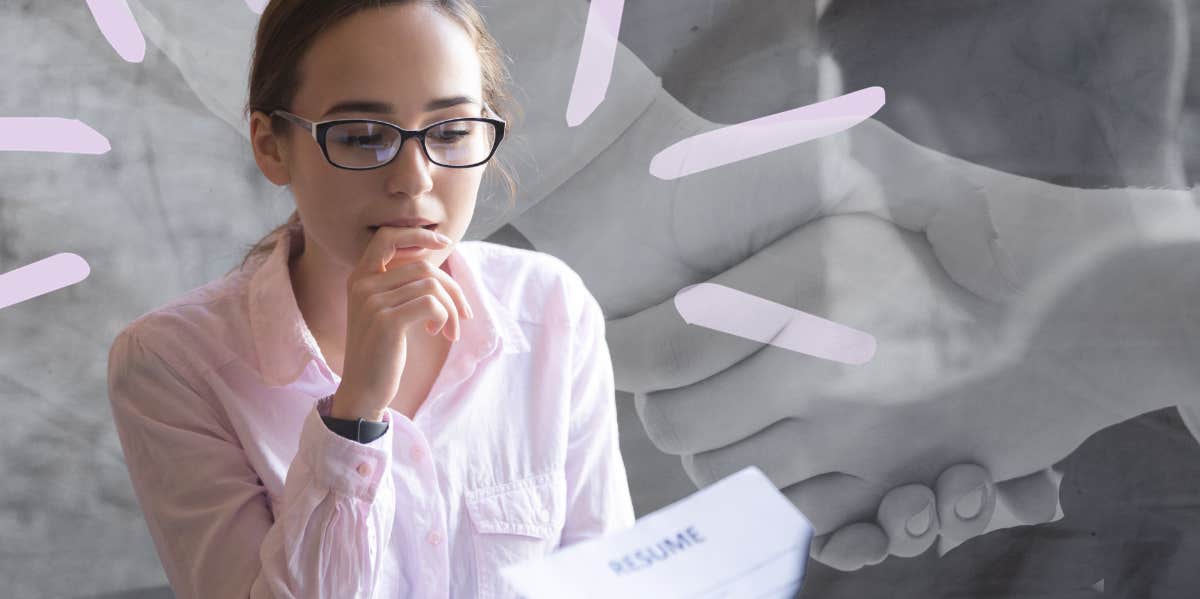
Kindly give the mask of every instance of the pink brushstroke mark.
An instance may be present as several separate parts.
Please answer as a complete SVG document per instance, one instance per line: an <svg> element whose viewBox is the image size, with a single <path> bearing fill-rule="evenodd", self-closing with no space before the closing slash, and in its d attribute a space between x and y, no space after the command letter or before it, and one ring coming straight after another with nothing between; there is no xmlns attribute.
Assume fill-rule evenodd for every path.
<svg viewBox="0 0 1200 599"><path fill-rule="evenodd" d="M883 87L874 86L810 105L718 129L681 140L655 155L650 164L650 173L661 179L668 180L722 166L846 130L875 114L886 103Z"/></svg>
<svg viewBox="0 0 1200 599"><path fill-rule="evenodd" d="M814 315L719 284L703 283L684 287L673 296L676 309L686 322L816 357L853 365L865 364L873 357L878 343L872 335Z"/></svg>
<svg viewBox="0 0 1200 599"><path fill-rule="evenodd" d="M0 151L33 151L90 154L102 154L112 150L108 139L79 120L56 117L0 117Z"/></svg>
<svg viewBox="0 0 1200 599"><path fill-rule="evenodd" d="M249 9L256 14L261 15L268 1L269 0L245 0L246 3Z"/></svg>
<svg viewBox="0 0 1200 599"><path fill-rule="evenodd" d="M624 0L591 0L579 59L566 112L567 123L571 127L579 125L591 115L605 97L611 78L623 10Z"/></svg>
<svg viewBox="0 0 1200 599"><path fill-rule="evenodd" d="M0 275L0 309L82 281L90 274L90 267L83 258L73 253L59 253Z"/></svg>
<svg viewBox="0 0 1200 599"><path fill-rule="evenodd" d="M110 44L126 62L140 63L144 58L146 46L143 35L132 14L126 0L87 0L87 5L101 31Z"/></svg>

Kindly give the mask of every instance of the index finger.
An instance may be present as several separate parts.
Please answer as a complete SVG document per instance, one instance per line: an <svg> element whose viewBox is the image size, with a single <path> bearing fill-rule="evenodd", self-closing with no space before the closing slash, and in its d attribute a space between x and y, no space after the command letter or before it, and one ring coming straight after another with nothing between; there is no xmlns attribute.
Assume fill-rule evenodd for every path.
<svg viewBox="0 0 1200 599"><path fill-rule="evenodd" d="M449 241L443 241L444 237L434 231L418 227L397 227L383 226L375 230L355 270L371 273L385 272L387 264L392 261L398 251L407 251L400 248L415 246L433 249L441 249L449 245Z"/></svg>

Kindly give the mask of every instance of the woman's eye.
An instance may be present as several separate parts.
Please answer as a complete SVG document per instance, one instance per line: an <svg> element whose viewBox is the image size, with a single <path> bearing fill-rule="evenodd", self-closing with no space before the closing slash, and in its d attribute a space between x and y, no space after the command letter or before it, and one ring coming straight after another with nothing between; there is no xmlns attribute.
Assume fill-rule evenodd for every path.
<svg viewBox="0 0 1200 599"><path fill-rule="evenodd" d="M442 131L434 136L439 142L453 142L470 135L471 131L469 130L452 130L448 131Z"/></svg>
<svg viewBox="0 0 1200 599"><path fill-rule="evenodd" d="M378 146L382 144L382 135L360 135L358 136L344 136L337 138L336 143L356 147L367 147Z"/></svg>

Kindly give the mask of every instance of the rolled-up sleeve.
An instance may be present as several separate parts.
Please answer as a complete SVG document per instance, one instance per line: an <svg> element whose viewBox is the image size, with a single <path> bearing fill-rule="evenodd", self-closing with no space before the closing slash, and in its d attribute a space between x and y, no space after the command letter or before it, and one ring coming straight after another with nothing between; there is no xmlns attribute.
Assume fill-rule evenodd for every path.
<svg viewBox="0 0 1200 599"><path fill-rule="evenodd" d="M200 392L201 382L187 379L153 347L127 329L116 337L109 354L108 390L111 409L135 493L175 596L185 599L221 597L280 598L371 597L379 577L384 550L390 538L396 508L394 486L390 473L392 425L383 436L365 445L328 431L315 406L305 419L296 455L286 475L282 497L273 504L216 401Z"/></svg>
<svg viewBox="0 0 1200 599"><path fill-rule="evenodd" d="M584 292L584 307L573 331L571 413L565 466L567 481L567 515L560 545L566 546L585 539L599 536L631 526L634 522L634 513L625 469L620 451L615 399L615 386L613 368L605 335L606 325L600 306L591 294Z"/></svg>

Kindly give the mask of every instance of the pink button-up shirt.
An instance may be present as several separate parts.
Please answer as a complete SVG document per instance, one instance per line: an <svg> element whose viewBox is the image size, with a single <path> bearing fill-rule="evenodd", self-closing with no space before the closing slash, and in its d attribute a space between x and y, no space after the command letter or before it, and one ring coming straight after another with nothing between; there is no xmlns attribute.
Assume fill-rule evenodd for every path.
<svg viewBox="0 0 1200 599"><path fill-rule="evenodd" d="M328 365L300 314L290 283L288 259L303 247L303 237L283 232L274 251L135 320L117 335L109 354L109 400L133 485L169 582L180 599L238 598L302 598L513 597L498 568L633 524L634 515L618 444L612 368L601 309L576 273L555 256L481 241L460 241L443 266L462 287L476 316L465 320L427 399L411 419L389 408L387 433L366 445L334 434L320 419L341 379Z"/></svg>

